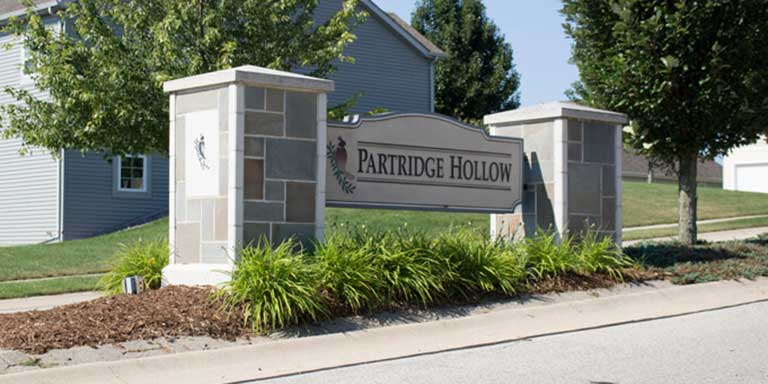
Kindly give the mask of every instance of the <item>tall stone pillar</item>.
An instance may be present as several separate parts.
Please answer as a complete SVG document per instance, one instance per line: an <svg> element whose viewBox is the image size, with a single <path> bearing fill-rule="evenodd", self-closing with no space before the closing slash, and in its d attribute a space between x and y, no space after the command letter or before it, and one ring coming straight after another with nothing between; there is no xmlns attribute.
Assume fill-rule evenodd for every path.
<svg viewBox="0 0 768 384"><path fill-rule="evenodd" d="M165 283L195 285L217 284L226 281L242 247L265 240L275 243L291 238L306 242L316 238L322 239L324 230L325 178L326 94L335 88L332 81L251 66L245 66L169 81L164 84L164 90L170 94L170 146L169 227L170 265L163 270Z"/></svg>
<svg viewBox="0 0 768 384"><path fill-rule="evenodd" d="M621 183L622 129L628 120L625 114L585 107L571 102L553 102L485 116L484 123L490 126L492 135L524 138L524 184L522 213L518 215L492 215L492 227L497 228L503 223L520 223L526 236L533 235L538 228L555 231L561 238L569 233L576 235L588 230L612 237L620 244L621 240ZM497 230L496 235L504 236L506 231L516 230L508 225Z"/></svg>

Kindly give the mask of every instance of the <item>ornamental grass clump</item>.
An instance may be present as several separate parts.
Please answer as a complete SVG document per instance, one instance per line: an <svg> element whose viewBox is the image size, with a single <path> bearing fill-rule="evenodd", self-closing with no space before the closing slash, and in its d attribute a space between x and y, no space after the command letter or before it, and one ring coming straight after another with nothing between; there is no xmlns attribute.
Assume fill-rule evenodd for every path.
<svg viewBox="0 0 768 384"><path fill-rule="evenodd" d="M632 266L632 260L621 252L609 236L598 236L594 231L588 231L573 248L575 254L578 261L578 268L577 272L586 275L596 273L603 273L618 281L623 281L622 270Z"/></svg>
<svg viewBox="0 0 768 384"><path fill-rule="evenodd" d="M231 278L215 296L228 311L244 311L244 319L259 333L311 320L319 320L328 316L390 308L417 306L424 307L438 303L474 300L485 294L509 295L534 290L538 281L558 278L570 274L605 274L616 280L621 280L621 270L631 264L608 238L589 233L577 241L570 238L560 241L552 233L540 232L534 237L517 243L491 240L486 236L466 230L452 231L433 237L421 232L410 232L404 229L389 232L361 230L334 234L322 243L316 243L312 253L305 253L295 241L287 241L275 247L264 241L257 245L244 248Z"/></svg>
<svg viewBox="0 0 768 384"><path fill-rule="evenodd" d="M539 230L534 237L526 238L522 243L522 256L529 272L530 276L534 279L550 278L570 272L574 272L578 270L579 261L574 250L574 245L572 239L568 237L559 242L555 233L543 231Z"/></svg>
<svg viewBox="0 0 768 384"><path fill-rule="evenodd" d="M275 247L270 246L266 241L243 249L231 275L231 280L223 284L222 288L213 297L219 300L227 311L243 310L244 321L252 327L255 332L264 332L299 323L303 320L315 321L327 316L328 312L326 304L319 292L319 286L316 276L316 267L307 263L303 251L298 251L296 241L289 240Z"/></svg>
<svg viewBox="0 0 768 384"><path fill-rule="evenodd" d="M465 298L482 293L496 292L506 294L513 294L525 283L525 265L522 260L517 246L500 241L492 241L478 234L466 230L455 233L449 233L441 235L435 239L433 246L433 254L440 259L445 259L449 266L449 273L445 274L447 287L452 295L459 295Z"/></svg>
<svg viewBox="0 0 768 384"><path fill-rule="evenodd" d="M618 281L623 281L622 270L632 266L631 260L622 253L608 236L600 236L596 231L588 231L577 237L567 236L559 242L555 233L540 231L533 237L525 239L522 245L522 256L532 279L536 280L556 277L571 273L583 275L604 274Z"/></svg>
<svg viewBox="0 0 768 384"><path fill-rule="evenodd" d="M115 261L107 274L98 283L99 289L108 294L118 294L122 292L122 283L124 278L132 276L140 276L144 278L145 288L150 289L159 289L162 284L162 270L169 264L169 249L167 240L144 240L140 239L133 244L120 244Z"/></svg>
<svg viewBox="0 0 768 384"><path fill-rule="evenodd" d="M333 235L324 242L316 244L313 262L316 266L318 282L330 297L357 313L363 309L370 310L381 303L383 282L378 275L378 271L371 262L371 256L368 250L372 248L371 244L360 244L353 241L348 237L340 235Z"/></svg>
<svg viewBox="0 0 768 384"><path fill-rule="evenodd" d="M383 237L378 243L369 242L366 251L371 257L371 262L382 282L384 298L389 305L399 303L426 306L434 302L445 290L442 283L440 262L431 253L430 249L419 247L423 240L418 236L408 237L404 232Z"/></svg>

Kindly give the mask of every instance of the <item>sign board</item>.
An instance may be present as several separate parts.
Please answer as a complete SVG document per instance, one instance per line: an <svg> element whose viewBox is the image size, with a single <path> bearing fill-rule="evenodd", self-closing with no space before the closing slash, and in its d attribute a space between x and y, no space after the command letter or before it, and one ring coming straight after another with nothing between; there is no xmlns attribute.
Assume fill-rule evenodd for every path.
<svg viewBox="0 0 768 384"><path fill-rule="evenodd" d="M521 139L488 136L483 129L467 125L447 117L433 114L387 114L363 118L353 123L328 122L326 156L326 202L327 206L436 210L503 213L513 212L522 200L522 177L523 143Z"/></svg>

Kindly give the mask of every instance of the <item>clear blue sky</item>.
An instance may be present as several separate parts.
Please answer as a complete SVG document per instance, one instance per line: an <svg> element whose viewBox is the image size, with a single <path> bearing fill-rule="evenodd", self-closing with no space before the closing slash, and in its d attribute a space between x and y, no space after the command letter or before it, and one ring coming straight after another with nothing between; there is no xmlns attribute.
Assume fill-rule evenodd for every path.
<svg viewBox="0 0 768 384"><path fill-rule="evenodd" d="M521 76L521 101L524 106L550 101L566 99L564 92L574 81L578 80L578 72L575 66L567 63L570 56L570 41L566 37L561 26L563 19L559 12L562 3L558 0L484 0L488 15L499 27L514 50L514 61ZM406 21L410 21L410 16L415 4L415 0L374 0L383 10L396 13Z"/></svg>

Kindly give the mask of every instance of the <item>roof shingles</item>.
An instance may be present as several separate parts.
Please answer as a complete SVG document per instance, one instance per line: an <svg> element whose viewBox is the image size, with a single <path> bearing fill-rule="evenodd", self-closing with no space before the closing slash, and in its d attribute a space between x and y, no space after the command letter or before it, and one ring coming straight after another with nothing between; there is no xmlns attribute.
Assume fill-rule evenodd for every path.
<svg viewBox="0 0 768 384"><path fill-rule="evenodd" d="M443 57L448 55L442 50L438 47L426 37L394 13L389 12L388 16L400 26L404 30L423 46L432 54L437 57Z"/></svg>

